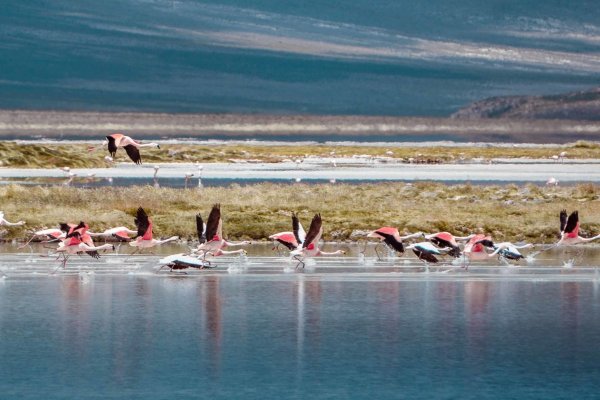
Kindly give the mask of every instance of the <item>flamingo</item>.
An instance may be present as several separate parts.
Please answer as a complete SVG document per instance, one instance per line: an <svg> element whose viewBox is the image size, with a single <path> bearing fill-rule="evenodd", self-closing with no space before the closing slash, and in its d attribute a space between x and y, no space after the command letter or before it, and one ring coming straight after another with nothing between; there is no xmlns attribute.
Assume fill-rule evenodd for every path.
<svg viewBox="0 0 600 400"><path fill-rule="evenodd" d="M178 236L173 236L163 240L153 239L153 225L151 220L142 207L139 207L134 221L137 228L137 235L134 240L129 242L130 246L136 247L136 250L130 255L132 255L146 248L150 248L180 239Z"/></svg>
<svg viewBox="0 0 600 400"><path fill-rule="evenodd" d="M494 244L492 240L491 236L487 236L483 234L476 234L468 241L464 248L463 252L464 256L470 260L483 260L489 258L489 253L485 250L490 249L494 250Z"/></svg>
<svg viewBox="0 0 600 400"><path fill-rule="evenodd" d="M26 246L37 237L45 237L46 240L41 243L48 243L57 241L65 238L66 234L67 233L57 228L49 228L51 229L46 229L35 231L30 239L26 243L19 247L19 249L23 248Z"/></svg>
<svg viewBox="0 0 600 400"><path fill-rule="evenodd" d="M292 251L290 255L299 262L296 266L297 269L301 265L305 268L304 258L306 257L327 256L345 254L345 251L341 250L337 250L333 252L328 252L322 251L319 247L319 242L323 232L321 214L315 214L311 222L309 230L304 239L297 249Z"/></svg>
<svg viewBox="0 0 600 400"><path fill-rule="evenodd" d="M176 270L181 270L191 268L202 269L215 268L211 266L211 261L201 260L197 257L187 254L181 253L179 254L171 255L163 258L159 261L162 265L158 271L165 267L170 268L171 271Z"/></svg>
<svg viewBox="0 0 600 400"><path fill-rule="evenodd" d="M113 238L120 242L129 242L133 239L128 235L137 235L138 232L130 229L126 227L120 227L110 228L105 230L102 232L87 232L92 237L96 237Z"/></svg>
<svg viewBox="0 0 600 400"><path fill-rule="evenodd" d="M66 235L64 240L60 243L56 251L63 254L64 258L62 265L63 269L70 255L77 254L84 252L96 259L100 257L98 251L112 248L114 251L114 246L110 244L106 244L99 246L95 246L91 237L86 231L90 228L85 222L81 221L78 225L69 227L69 231Z"/></svg>
<svg viewBox="0 0 600 400"><path fill-rule="evenodd" d="M124 148L127 154L132 161L136 164L141 164L142 162L140 153L138 148L145 147L155 147L160 149L160 146L156 143L152 142L152 143L141 144L130 137L119 133L116 133L111 135L106 136L108 143L108 150L111 156L114 158L119 147Z"/></svg>
<svg viewBox="0 0 600 400"><path fill-rule="evenodd" d="M420 232L403 236L400 236L399 232L397 228L389 227L382 227L369 233L367 237L380 239L380 241L375 247L375 251L379 260L381 258L377 250L378 246L380 246L382 242L386 245L390 247L397 252L403 254L405 250L402 241L407 240L421 236L424 234Z"/></svg>
<svg viewBox="0 0 600 400"><path fill-rule="evenodd" d="M519 251L519 249L532 248L533 244L516 245L510 242L504 242L493 245L495 249L493 253L489 256L499 255L500 259L505 259L517 261L521 259L525 258Z"/></svg>
<svg viewBox="0 0 600 400"><path fill-rule="evenodd" d="M250 244L250 241L232 242L224 240L222 234L222 221L221 217L220 204L214 204L210 213L206 224L205 225L200 214L196 214L196 224L199 241L199 245L196 251L202 254L204 259L208 253L214 256L238 254L244 254L247 252L243 249L233 250L232 251L222 250L225 248L235 246L242 246Z"/></svg>
<svg viewBox="0 0 600 400"><path fill-rule="evenodd" d="M491 237L482 234L478 234L473 236L465 246L463 253L470 260L484 260L492 258L496 256L503 260L512 260L517 261L525 257L518 250L533 247L533 244L516 245L510 242L493 243ZM492 249L491 253L487 252Z"/></svg>
<svg viewBox="0 0 600 400"><path fill-rule="evenodd" d="M457 241L463 241L471 239L473 235L462 237L456 237L448 232L440 232L433 234L425 235L425 238L441 249L446 250L448 254L454 257L460 257L461 253L460 247L458 245Z"/></svg>
<svg viewBox="0 0 600 400"><path fill-rule="evenodd" d="M296 213L292 213L292 231L281 232L269 236L269 239L279 244L283 245L291 251L292 251L298 248L299 244L303 243L306 236L306 233L299 220Z"/></svg>
<svg viewBox="0 0 600 400"><path fill-rule="evenodd" d="M155 188L160 188L160 184L159 184L157 175L160 168L160 166L158 165L156 165L152 168L154 168L153 180L153 184Z"/></svg>
<svg viewBox="0 0 600 400"><path fill-rule="evenodd" d="M567 211L563 209L560 213L560 231L561 237L555 246L568 245L573 245L590 242L595 240L600 239L600 235L595 236L590 238L584 238L579 235L579 230L580 226L578 214L578 211L574 211L567 217Z"/></svg>
<svg viewBox="0 0 600 400"><path fill-rule="evenodd" d="M25 224L25 221L12 222L7 221L4 217L4 212L2 211L0 211L0 226L4 225L7 226L20 226Z"/></svg>
<svg viewBox="0 0 600 400"><path fill-rule="evenodd" d="M438 263L439 261L436 256L440 256L444 254L443 252L448 252L453 250L450 248L444 249L440 249L430 242L419 242L410 245L406 247L406 249L412 250L417 257L427 265L429 263Z"/></svg>

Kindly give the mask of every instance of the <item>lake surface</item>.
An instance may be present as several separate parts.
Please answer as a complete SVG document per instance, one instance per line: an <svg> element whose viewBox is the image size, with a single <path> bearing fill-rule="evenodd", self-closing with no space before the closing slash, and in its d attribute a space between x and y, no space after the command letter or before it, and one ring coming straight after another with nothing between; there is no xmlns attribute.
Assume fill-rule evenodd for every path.
<svg viewBox="0 0 600 400"><path fill-rule="evenodd" d="M0 282L0 389L3 398L35 399L90 398L132 399L239 398L262 399L301 398L397 399L464 398L504 399L509 398L594 398L600 390L600 349L596 344L600 338L600 288L597 281L538 282L529 280L510 281L349 279L322 275L288 274L277 277L252 275L169 276L97 276L83 280L80 275L11 278Z"/></svg>
<svg viewBox="0 0 600 400"><path fill-rule="evenodd" d="M600 12L593 2L545 1L543 7L536 1L509 0L501 4L469 0L416 2L405 0L357 0L343 5L330 1L288 2L263 0L250 3L237 0L139 0L77 1L57 0L50 2L5 2L0 7L0 92L0 109L192 112L281 114L446 116L473 101L492 96L527 94L551 94L590 88L598 84Z"/></svg>
<svg viewBox="0 0 600 400"><path fill-rule="evenodd" d="M57 261L44 256L39 244L27 255L14 246L3 246L0 264L0 391L3 399L73 398L150 399L279 399L283 398L414 399L448 398L525 399L595 398L600 390L600 347L600 283L598 250L591 246L574 252L550 251L516 267L494 261L472 264L467 271L449 262L428 270L412 256L376 260L371 247L362 258L355 245L327 244L329 250L340 246L350 251L346 257L321 258L300 271L284 256L276 256L267 244L250 246L248 257L219 258L216 269L182 273L156 272L161 255L103 255L100 260L74 257L64 269L56 269ZM161 249L163 255L182 251L183 247L174 245ZM567 259L575 263L564 266Z"/></svg>

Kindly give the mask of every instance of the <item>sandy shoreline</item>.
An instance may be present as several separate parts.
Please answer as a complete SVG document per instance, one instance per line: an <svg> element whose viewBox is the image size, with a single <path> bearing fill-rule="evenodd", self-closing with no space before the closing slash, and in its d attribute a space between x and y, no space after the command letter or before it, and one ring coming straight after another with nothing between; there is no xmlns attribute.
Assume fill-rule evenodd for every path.
<svg viewBox="0 0 600 400"><path fill-rule="evenodd" d="M377 116L337 116L289 115L209 114L112 113L104 112L76 112L0 110L0 139L37 139L41 138L58 139L90 139L119 131L142 138L245 139L313 140L410 141L504 142L521 143L567 143L579 140L598 140L600 133L600 122L556 120L518 120L496 119L466 120L446 118L393 117Z"/></svg>

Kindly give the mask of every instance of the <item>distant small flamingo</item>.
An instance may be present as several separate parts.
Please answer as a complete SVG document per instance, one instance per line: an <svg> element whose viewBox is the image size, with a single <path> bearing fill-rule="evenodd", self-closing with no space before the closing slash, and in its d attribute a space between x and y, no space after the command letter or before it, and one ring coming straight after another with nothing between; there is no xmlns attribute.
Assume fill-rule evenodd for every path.
<svg viewBox="0 0 600 400"><path fill-rule="evenodd" d="M135 240L129 242L129 245L137 248L131 255L135 254L143 249L150 248L179 239L179 237L175 236L162 240L153 239L153 225L151 220L142 207L139 207L134 221L137 228L137 235Z"/></svg>
<svg viewBox="0 0 600 400"><path fill-rule="evenodd" d="M403 254L405 250L402 241L407 240L418 237L422 237L425 235L420 232L403 236L400 236L399 232L397 228L389 227L382 227L369 233L367 237L380 239L380 241L375 247L375 251L379 260L381 258L377 249L380 244L384 243L395 251Z"/></svg>
<svg viewBox="0 0 600 400"><path fill-rule="evenodd" d="M196 251L204 258L208 255L216 256L238 254L244 254L247 252L243 249L229 251L223 249L234 246L242 246L250 244L250 241L232 242L224 240L222 234L222 224L220 204L214 204L210 213L206 224L205 225L200 214L196 214L196 224L199 241L199 245Z"/></svg>
<svg viewBox="0 0 600 400"><path fill-rule="evenodd" d="M321 214L315 214L311 222L309 230L300 246L289 254L296 260L299 262L296 266L297 269L300 265L305 268L304 258L308 257L327 256L345 254L345 251L339 250L332 252L328 252L322 251L319 247L319 242L323 232Z"/></svg>
<svg viewBox="0 0 600 400"><path fill-rule="evenodd" d="M116 155L116 153L118 148L124 148L130 159L136 164L141 164L142 162L140 153L138 148L145 147L155 147L160 149L160 146L156 143L152 142L152 143L141 144L130 137L119 133L116 133L111 135L106 136L108 143L108 150L113 159Z"/></svg>

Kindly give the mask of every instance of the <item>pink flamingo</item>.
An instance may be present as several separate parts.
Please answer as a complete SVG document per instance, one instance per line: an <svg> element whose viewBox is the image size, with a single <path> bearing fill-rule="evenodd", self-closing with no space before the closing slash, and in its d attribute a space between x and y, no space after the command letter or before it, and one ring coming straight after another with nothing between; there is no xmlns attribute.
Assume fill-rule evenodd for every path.
<svg viewBox="0 0 600 400"><path fill-rule="evenodd" d="M373 238L377 238L381 241L375 246L375 251L379 260L381 258L377 249L382 243L383 243L391 248L397 252L402 253L405 251L402 241L407 240L421 236L424 236L424 234L420 232L403 236L400 236L399 232L397 228L389 227L382 227L369 233L367 237Z"/></svg>
<svg viewBox="0 0 600 400"><path fill-rule="evenodd" d="M134 240L129 242L129 245L137 248L130 256L142 250L143 249L150 248L179 239L179 237L175 236L162 240L153 239L153 225L151 220L142 207L139 207L134 221L137 228L137 235Z"/></svg>
<svg viewBox="0 0 600 400"><path fill-rule="evenodd" d="M199 253L205 258L207 254L215 256L238 254L246 254L245 250L241 249L229 251L223 249L234 246L241 246L250 244L250 241L230 242L223 239L222 230L222 221L221 217L220 204L215 204L212 208L206 224L205 225L200 214L196 214L196 224L199 241L199 245L196 251Z"/></svg>
<svg viewBox="0 0 600 400"><path fill-rule="evenodd" d="M345 251L341 250L337 250L333 252L328 252L322 251L319 247L319 242L323 232L321 215L316 213L311 222L309 230L301 244L297 249L290 252L291 257L299 262L296 266L297 269L301 265L305 268L304 258L308 257L325 256L345 254Z"/></svg>
<svg viewBox="0 0 600 400"><path fill-rule="evenodd" d="M595 236L590 238L584 238L579 236L579 232L580 224L578 216L578 211L574 211L567 217L567 211L563 209L560 213L560 231L561 237L555 246L568 245L573 245L590 242L595 240L600 239L600 235Z"/></svg>
<svg viewBox="0 0 600 400"><path fill-rule="evenodd" d="M303 242L306 236L306 233L299 220L296 213L292 213L292 231L281 232L269 236L269 239L277 243L277 248L281 244L291 251L297 249L299 245ZM272 249L275 250L275 247Z"/></svg>
<svg viewBox="0 0 600 400"><path fill-rule="evenodd" d="M57 241L65 238L66 234L67 233L57 228L48 228L50 229L45 229L33 232L33 235L26 243L19 247L19 249L26 247L32 241L37 237L42 237L46 239L41 242L44 243L48 243Z"/></svg>
<svg viewBox="0 0 600 400"><path fill-rule="evenodd" d="M77 226L71 226L64 240L59 245L56 251L63 254L64 258L62 265L63 269L70 255L77 254L84 252L96 259L100 257L98 251L112 248L114 251L114 246L110 244L107 244L99 246L95 246L90 236L86 231L90 228L85 222L81 221Z"/></svg>
<svg viewBox="0 0 600 400"><path fill-rule="evenodd" d="M88 232L89 236L96 237L113 238L120 242L128 242L133 239L128 235L136 235L137 231L129 229L130 228L120 226L122 227L109 228L101 232Z"/></svg>
<svg viewBox="0 0 600 400"><path fill-rule="evenodd" d="M142 144L136 141L130 137L119 133L116 133L111 135L106 136L108 143L108 150L113 159L116 155L116 153L118 148L124 148L128 155L131 160L136 164L141 164L142 162L140 153L138 148L145 147L155 147L160 149L160 147L157 143L151 142L153 143Z"/></svg>
<svg viewBox="0 0 600 400"><path fill-rule="evenodd" d="M449 252L446 253L454 257L460 257L461 251L457 241L463 241L471 239L473 235L462 237L457 237L448 232L440 232L432 234L426 235L425 234L425 238L431 242L439 248Z"/></svg>

